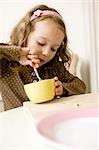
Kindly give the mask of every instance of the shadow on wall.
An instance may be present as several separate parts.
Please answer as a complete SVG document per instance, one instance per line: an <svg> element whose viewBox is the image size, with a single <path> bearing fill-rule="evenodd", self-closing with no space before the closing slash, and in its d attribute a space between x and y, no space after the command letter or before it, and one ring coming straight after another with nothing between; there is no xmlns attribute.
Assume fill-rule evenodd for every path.
<svg viewBox="0 0 99 150"><path fill-rule="evenodd" d="M4 108L2 98L0 94L0 112L4 111Z"/></svg>
<svg viewBox="0 0 99 150"><path fill-rule="evenodd" d="M79 59L79 62L77 68L77 76L82 80L83 80L86 85L86 93L90 93L91 91L90 77L90 66L89 62L86 61L86 62L81 59Z"/></svg>

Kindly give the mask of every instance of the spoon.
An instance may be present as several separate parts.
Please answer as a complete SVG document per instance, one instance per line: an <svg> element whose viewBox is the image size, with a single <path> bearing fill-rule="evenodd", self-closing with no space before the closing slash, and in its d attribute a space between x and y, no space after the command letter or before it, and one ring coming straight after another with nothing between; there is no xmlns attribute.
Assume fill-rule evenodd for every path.
<svg viewBox="0 0 99 150"><path fill-rule="evenodd" d="M42 80L39 75L37 70L34 66L34 71L39 81Z"/></svg>

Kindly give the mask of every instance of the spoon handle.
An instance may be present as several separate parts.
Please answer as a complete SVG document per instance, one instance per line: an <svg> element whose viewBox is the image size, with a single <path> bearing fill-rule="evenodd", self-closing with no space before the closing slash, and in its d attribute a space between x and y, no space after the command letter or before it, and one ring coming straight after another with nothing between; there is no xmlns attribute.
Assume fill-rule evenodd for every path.
<svg viewBox="0 0 99 150"><path fill-rule="evenodd" d="M42 80L39 75L37 70L34 66L34 71L36 75L40 82L41 79Z"/></svg>

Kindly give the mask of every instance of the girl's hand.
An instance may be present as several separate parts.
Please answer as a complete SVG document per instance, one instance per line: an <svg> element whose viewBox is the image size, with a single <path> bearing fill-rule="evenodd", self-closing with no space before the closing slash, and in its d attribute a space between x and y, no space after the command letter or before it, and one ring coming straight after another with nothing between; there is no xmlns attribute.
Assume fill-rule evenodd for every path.
<svg viewBox="0 0 99 150"><path fill-rule="evenodd" d="M32 50L31 50L27 47L22 47L21 50L20 57L20 61L19 61L21 65L25 65L23 66L28 65L30 65L32 67L38 68L40 63L40 59L39 61L38 56L33 54Z"/></svg>
<svg viewBox="0 0 99 150"><path fill-rule="evenodd" d="M58 77L54 77L55 83L55 95L57 96L61 96L63 93L63 88L62 83L63 82L59 81Z"/></svg>

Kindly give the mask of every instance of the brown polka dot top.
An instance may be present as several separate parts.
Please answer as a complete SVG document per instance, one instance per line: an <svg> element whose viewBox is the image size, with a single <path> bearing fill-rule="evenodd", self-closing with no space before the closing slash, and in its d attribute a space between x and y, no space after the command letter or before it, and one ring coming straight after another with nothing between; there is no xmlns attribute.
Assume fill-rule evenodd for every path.
<svg viewBox="0 0 99 150"><path fill-rule="evenodd" d="M0 89L2 97L4 104L4 109L7 110L21 106L22 106L23 102L29 100L24 90L24 84L30 83L37 79L37 78L32 67L28 66L24 66L20 65L19 61L20 59L20 55L21 47L17 46L10 45L4 44L0 44ZM62 83L63 85L64 91L62 96L68 96L77 94L81 94L85 93L86 88L84 82L79 79L78 77L74 76L68 72L64 66L64 64L61 60L60 62L57 56L55 56L51 61L39 68L38 69L39 74L42 79L46 79L55 77L56 75Z"/></svg>

